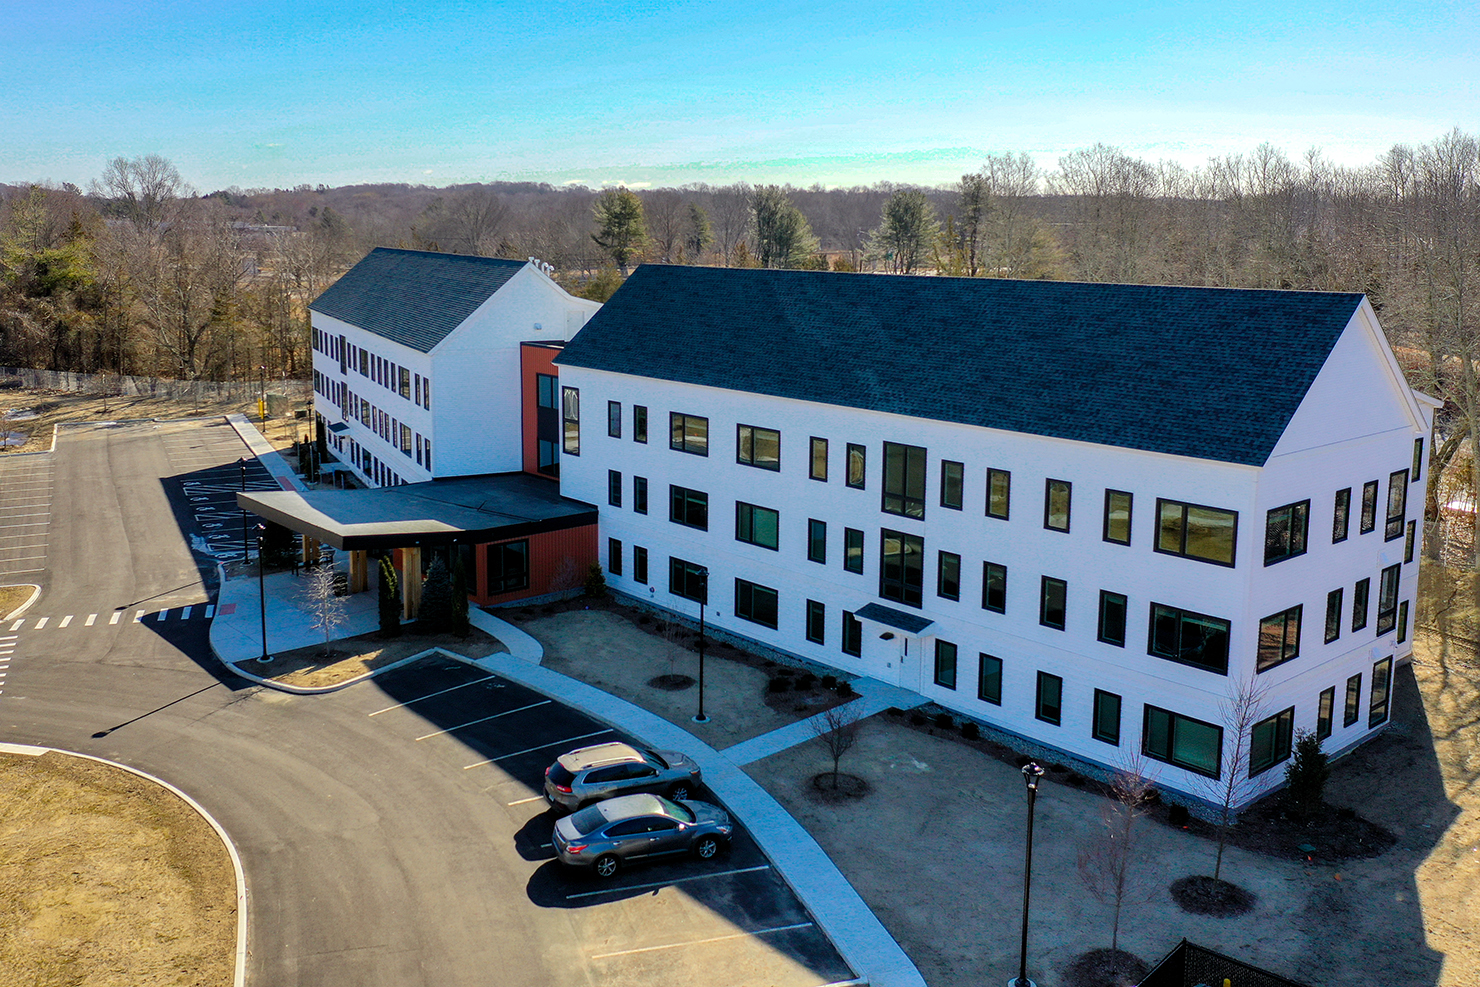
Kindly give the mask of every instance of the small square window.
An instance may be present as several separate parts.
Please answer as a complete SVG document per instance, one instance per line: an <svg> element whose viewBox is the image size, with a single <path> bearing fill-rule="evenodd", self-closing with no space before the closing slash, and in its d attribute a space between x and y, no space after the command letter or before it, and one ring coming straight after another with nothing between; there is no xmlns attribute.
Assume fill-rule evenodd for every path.
<svg viewBox="0 0 1480 987"><path fill-rule="evenodd" d="M774 589L737 578L735 582L735 616L748 621L773 629L778 628L778 592Z"/></svg>
<svg viewBox="0 0 1480 987"><path fill-rule="evenodd" d="M1299 656L1301 622L1303 605L1298 605L1285 611L1265 617L1260 622L1257 646L1256 667L1258 672L1263 672Z"/></svg>
<svg viewBox="0 0 1480 987"><path fill-rule="evenodd" d="M775 510L737 501L736 510L736 540L776 551L779 546L779 513Z"/></svg>
<svg viewBox="0 0 1480 987"><path fill-rule="evenodd" d="M709 422L708 418L678 413L670 413L670 449L700 456L708 456L708 432Z"/></svg>
<svg viewBox="0 0 1480 987"><path fill-rule="evenodd" d="M1061 677L1040 671L1037 676L1037 687L1035 713L1037 719L1058 726L1061 722L1062 685L1063 681Z"/></svg>
<svg viewBox="0 0 1480 987"><path fill-rule="evenodd" d="M1268 566L1304 554L1306 550L1309 509L1309 500L1287 505L1271 510L1267 513L1264 562Z"/></svg>
<svg viewBox="0 0 1480 987"><path fill-rule="evenodd" d="M1249 776L1253 777L1290 758L1292 746L1294 711L1293 706L1254 725L1251 731L1249 755Z"/></svg>
<svg viewBox="0 0 1480 987"><path fill-rule="evenodd" d="M749 425L739 424L737 428L737 463L771 471L780 471L780 431Z"/></svg>

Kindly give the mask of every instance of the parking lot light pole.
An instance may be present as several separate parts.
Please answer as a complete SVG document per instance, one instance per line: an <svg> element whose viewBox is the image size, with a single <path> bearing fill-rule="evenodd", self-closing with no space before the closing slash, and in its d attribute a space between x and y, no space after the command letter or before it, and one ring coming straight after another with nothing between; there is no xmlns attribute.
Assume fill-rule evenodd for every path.
<svg viewBox="0 0 1480 987"><path fill-rule="evenodd" d="M1008 982L1008 987L1036 987L1033 981L1028 979L1026 971L1026 957L1032 861L1034 809L1039 781L1044 773L1044 769L1035 762L1029 762L1022 769L1028 794L1028 806L1021 935L1020 952L1020 966L1018 976Z"/></svg>
<svg viewBox="0 0 1480 987"><path fill-rule="evenodd" d="M247 512L239 503L238 507L242 514L243 558L243 564L247 563L250 558L250 546L249 542ZM242 456L239 460L240 474L240 488L243 493L247 491L247 460Z"/></svg>
<svg viewBox="0 0 1480 987"><path fill-rule="evenodd" d="M261 622L262 654L257 661L267 663L272 660L268 653L267 640L265 596L264 546L266 529L264 524L258 524L256 528L259 566L259 603Z"/></svg>
<svg viewBox="0 0 1480 987"><path fill-rule="evenodd" d="M709 572L707 567L700 567L700 616L698 646L699 662L699 673L698 712L693 718L693 722L701 724L707 723L709 719L704 711L705 673L705 610L707 606L707 587Z"/></svg>

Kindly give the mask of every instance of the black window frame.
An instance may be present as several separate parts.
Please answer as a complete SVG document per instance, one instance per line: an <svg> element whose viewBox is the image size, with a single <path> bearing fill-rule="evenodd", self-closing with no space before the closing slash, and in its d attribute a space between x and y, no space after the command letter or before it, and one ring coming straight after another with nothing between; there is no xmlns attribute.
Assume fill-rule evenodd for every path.
<svg viewBox="0 0 1480 987"><path fill-rule="evenodd" d="M808 519L807 561L825 565L827 561L826 555L827 529L827 522L816 519Z"/></svg>
<svg viewBox="0 0 1480 987"><path fill-rule="evenodd" d="M919 520L925 519L928 481L928 452L926 448L886 440L883 444L883 464L881 488L881 509L883 513Z"/></svg>
<svg viewBox="0 0 1480 987"><path fill-rule="evenodd" d="M934 643L934 684L955 691L957 687L959 651L956 644L937 638Z"/></svg>
<svg viewBox="0 0 1480 987"><path fill-rule="evenodd" d="M851 573L860 574L864 573L865 532L860 529L844 527L844 536L843 569Z"/></svg>
<svg viewBox="0 0 1480 987"><path fill-rule="evenodd" d="M707 590L708 572L706 567L671 555L669 559L670 565L669 594L707 606Z"/></svg>
<svg viewBox="0 0 1480 987"><path fill-rule="evenodd" d="M1067 580L1043 575L1040 584L1040 608L1039 625L1062 631L1066 629L1067 615ZM1050 620L1051 588L1057 591L1058 623Z"/></svg>
<svg viewBox="0 0 1480 987"><path fill-rule="evenodd" d="M737 577L734 581L735 603L734 613L736 617L774 630L779 628L779 592L775 589Z"/></svg>
<svg viewBox="0 0 1480 987"><path fill-rule="evenodd" d="M825 605L819 601L808 599L806 603L805 632L806 638L809 642L825 646L825 633L826 611Z"/></svg>
<svg viewBox="0 0 1480 987"><path fill-rule="evenodd" d="M528 538L513 541L486 545L485 558L485 579L488 595L493 596L528 589L530 584L529 545ZM511 568L510 562L516 559L521 563L517 568Z"/></svg>
<svg viewBox="0 0 1480 987"><path fill-rule="evenodd" d="M1070 533L1071 527L1072 495L1072 482L1053 478L1045 478L1043 529L1063 533ZM1051 523L1055 515L1054 506L1056 484L1062 487L1063 507L1063 523L1061 527Z"/></svg>
<svg viewBox="0 0 1480 987"><path fill-rule="evenodd" d="M846 444L845 473L845 484L848 488L857 489L866 489L866 477L867 461L866 446L851 442ZM855 476L855 462L857 463L856 480Z"/></svg>
<svg viewBox="0 0 1480 987"><path fill-rule="evenodd" d="M881 529L880 536L879 596L883 599L916 608L923 608L924 536L888 529ZM890 550L891 542L898 542L897 553Z"/></svg>
<svg viewBox="0 0 1480 987"><path fill-rule="evenodd" d="M622 435L622 407L620 401L608 400L608 436L620 439Z"/></svg>
<svg viewBox="0 0 1480 987"><path fill-rule="evenodd" d="M810 479L822 482L828 482L828 439L814 436L809 439L809 455L808 474Z"/></svg>
<svg viewBox="0 0 1480 987"><path fill-rule="evenodd" d="M1132 540L1133 496L1131 492L1106 488L1105 492L1104 505L1104 515L1102 529L1102 541L1130 547ZM1118 498L1124 498L1124 539L1112 536L1112 519L1117 515L1113 503Z"/></svg>
<svg viewBox="0 0 1480 987"><path fill-rule="evenodd" d="M1148 757L1212 779L1221 777L1224 727L1146 703L1143 707L1142 753ZM1177 726L1181 721L1214 731L1216 738L1214 746L1216 761L1212 771L1177 756ZM1153 714L1162 714L1166 716L1167 730L1164 753L1159 753L1151 744Z"/></svg>
<svg viewBox="0 0 1480 987"><path fill-rule="evenodd" d="M562 455L580 456L580 408L579 389L562 385L561 392L562 439Z"/></svg>
<svg viewBox="0 0 1480 987"><path fill-rule="evenodd" d="M670 484L670 522L703 531L708 531L708 492L699 491L677 485Z"/></svg>
<svg viewBox="0 0 1480 987"><path fill-rule="evenodd" d="M1333 507L1332 544L1336 544L1346 540L1349 536L1350 518L1351 488L1347 487L1336 491Z"/></svg>
<svg viewBox="0 0 1480 987"><path fill-rule="evenodd" d="M1256 639L1256 672L1263 673L1299 657L1303 618L1303 603L1260 619L1258 635Z"/></svg>
<svg viewBox="0 0 1480 987"><path fill-rule="evenodd" d="M940 506L945 509L962 510L964 503L964 463L942 459L940 475Z"/></svg>
<svg viewBox="0 0 1480 987"><path fill-rule="evenodd" d="M645 477L633 475L633 501L635 514L648 514L648 479Z"/></svg>
<svg viewBox="0 0 1480 987"><path fill-rule="evenodd" d="M1364 482L1361 506L1359 534L1365 534L1374 531L1376 527L1376 515L1379 480Z"/></svg>
<svg viewBox="0 0 1480 987"><path fill-rule="evenodd" d="M1003 663L1000 657L979 652L977 699L998 706L1002 705L1002 689Z"/></svg>
<svg viewBox="0 0 1480 987"><path fill-rule="evenodd" d="M735 539L740 542L779 552L779 511L746 502L736 501ZM775 538L775 542L769 544L761 539L758 534L761 530L757 524L757 516L769 515L772 522L771 532Z"/></svg>
<svg viewBox="0 0 1480 987"><path fill-rule="evenodd" d="M558 410L560 395L558 388L558 376L546 374L536 374L536 387L537 407L552 410Z"/></svg>
<svg viewBox="0 0 1480 987"><path fill-rule="evenodd" d="M1401 575L1401 562L1381 569L1379 579L1378 604L1376 626L1376 633L1379 637L1395 628Z"/></svg>
<svg viewBox="0 0 1480 987"><path fill-rule="evenodd" d="M1373 663L1371 688L1369 692L1369 713L1367 727L1370 730L1388 721L1391 710L1391 696L1393 656L1388 656Z"/></svg>
<svg viewBox="0 0 1480 987"><path fill-rule="evenodd" d="M646 444L648 440L648 410L647 406L633 405L633 438L634 442Z"/></svg>
<svg viewBox="0 0 1480 987"><path fill-rule="evenodd" d="M1412 563L1415 555L1417 536L1417 520L1410 520L1406 522L1405 539L1403 561L1406 565Z"/></svg>
<svg viewBox="0 0 1480 987"><path fill-rule="evenodd" d="M1266 516L1264 563L1266 567L1306 554L1308 547L1308 531L1310 507L1310 500L1306 499L1269 510Z"/></svg>
<svg viewBox="0 0 1480 987"><path fill-rule="evenodd" d="M1409 601L1403 600L1399 602L1396 627L1396 635L1395 639L1396 643L1405 643L1407 639L1409 608Z"/></svg>
<svg viewBox="0 0 1480 987"><path fill-rule="evenodd" d="M1420 437L1414 440L1414 447L1412 464L1410 482L1418 482L1421 477L1421 472L1423 460L1424 438Z"/></svg>
<svg viewBox="0 0 1480 987"><path fill-rule="evenodd" d="M1324 643L1328 644L1340 639L1344 613L1344 587L1340 587L1327 593L1327 600L1324 635Z"/></svg>
<svg viewBox="0 0 1480 987"><path fill-rule="evenodd" d="M1097 624L1097 641L1123 648L1125 643L1128 609L1128 600L1126 595L1101 589L1099 596L1099 604ZM1118 622L1118 635L1116 632L1114 615L1117 606L1119 611Z"/></svg>
<svg viewBox="0 0 1480 987"><path fill-rule="evenodd" d="M1148 655L1217 674L1228 675L1229 639L1232 623L1226 619L1161 603L1151 602L1148 625ZM1188 649L1183 647L1184 624L1189 618L1195 621L1203 621L1221 624L1223 637L1221 664L1188 658ZM1159 610L1164 612L1167 617L1177 619L1177 654L1164 653L1157 650L1157 619ZM1208 638L1204 635L1204 648Z"/></svg>
<svg viewBox="0 0 1480 987"><path fill-rule="evenodd" d="M736 424L736 463L773 472L781 471L781 434L779 430L745 424ZM774 437L775 456L773 461L759 458L757 454L759 433L763 433Z"/></svg>
<svg viewBox="0 0 1480 987"><path fill-rule="evenodd" d="M854 657L861 657L862 633L862 622L857 619L852 611L841 611L840 649L844 654Z"/></svg>
<svg viewBox="0 0 1480 987"><path fill-rule="evenodd" d="M648 552L646 548L641 546L633 546L633 578L636 583L644 585L648 584Z"/></svg>
<svg viewBox="0 0 1480 987"><path fill-rule="evenodd" d="M1365 629L1368 623L1370 612L1370 577L1364 577L1354 585L1351 631L1355 632Z"/></svg>
<svg viewBox="0 0 1480 987"><path fill-rule="evenodd" d="M1319 696L1315 735L1317 739L1322 741L1330 737L1333 733L1335 685L1322 690Z"/></svg>
<svg viewBox="0 0 1480 987"><path fill-rule="evenodd" d="M678 412L670 412L670 449L692 455L708 457L709 418ZM691 423L702 423L702 429L691 429Z"/></svg>
<svg viewBox="0 0 1480 987"><path fill-rule="evenodd" d="M1360 715L1362 674L1358 673L1348 678L1345 686L1343 727L1347 728L1360 721Z"/></svg>
<svg viewBox="0 0 1480 987"><path fill-rule="evenodd" d="M1390 473L1389 487L1386 510L1384 532L1384 541L1391 541L1403 536L1403 530L1406 519L1408 483L1409 472L1407 468Z"/></svg>
<svg viewBox="0 0 1480 987"><path fill-rule="evenodd" d="M1295 708L1292 706L1254 724L1250 729L1248 777L1252 778L1291 758L1294 736L1294 720ZM1260 737L1260 733L1269 733L1267 740Z"/></svg>
<svg viewBox="0 0 1480 987"><path fill-rule="evenodd" d="M1006 614L1007 578L1008 572L1006 564L988 562L983 562L983 588L982 609L1001 614ZM1000 603L993 605L994 589L1000 597Z"/></svg>
<svg viewBox="0 0 1480 987"><path fill-rule="evenodd" d="M1011 484L1011 471L988 467L985 498L985 516L1006 521L1010 519ZM1000 513L994 511L994 503L997 499L999 481L1001 486L1000 495Z"/></svg>
<svg viewBox="0 0 1480 987"><path fill-rule="evenodd" d="M1157 498L1156 525L1153 552L1231 568L1236 566L1238 543L1239 512L1200 504L1178 501L1167 498ZM1233 522L1229 527L1231 535L1227 560L1191 553L1187 550L1188 536L1188 517L1191 510L1203 511L1230 516ZM1178 550L1164 547L1166 509L1169 507L1179 509L1178 532Z"/></svg>
<svg viewBox="0 0 1480 987"><path fill-rule="evenodd" d="M622 564L623 546L620 540L613 538L608 538L608 559L607 570L609 574L616 576L622 575Z"/></svg>
<svg viewBox="0 0 1480 987"><path fill-rule="evenodd" d="M937 597L959 602L961 581L961 555L939 550L937 566Z"/></svg>
<svg viewBox="0 0 1480 987"><path fill-rule="evenodd" d="M1122 708L1123 704L1121 696L1101 689L1094 689L1091 728L1092 739L1116 746L1120 746ZM1112 717L1107 716L1108 700L1113 701L1113 730L1107 729L1106 724Z"/></svg>
<svg viewBox="0 0 1480 987"><path fill-rule="evenodd" d="M608 500L609 506L621 508L622 504L622 492L623 480L621 472L614 470L608 470Z"/></svg>
<svg viewBox="0 0 1480 987"><path fill-rule="evenodd" d="M1063 677L1039 670L1037 674L1037 682L1035 694L1035 719L1057 726L1062 725L1063 691ZM1052 685L1057 697L1052 705L1046 704L1045 685Z"/></svg>

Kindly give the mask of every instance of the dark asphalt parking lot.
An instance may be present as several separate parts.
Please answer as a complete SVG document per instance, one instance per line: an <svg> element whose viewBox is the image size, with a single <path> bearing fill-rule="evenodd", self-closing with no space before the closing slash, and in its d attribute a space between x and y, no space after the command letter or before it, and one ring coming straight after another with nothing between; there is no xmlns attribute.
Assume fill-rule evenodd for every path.
<svg viewBox="0 0 1480 987"><path fill-rule="evenodd" d="M851 981L854 976L738 821L730 852L708 862L682 857L628 868L608 883L556 862L550 836L556 816L541 797L544 770L560 753L592 743L631 739L545 696L457 661L430 659L355 687L368 717L424 749L433 769L464 773L488 794L491 809L507 814L509 844L527 872L524 892L528 907L561 924L570 943L573 982L630 983L751 983L810 987Z"/></svg>

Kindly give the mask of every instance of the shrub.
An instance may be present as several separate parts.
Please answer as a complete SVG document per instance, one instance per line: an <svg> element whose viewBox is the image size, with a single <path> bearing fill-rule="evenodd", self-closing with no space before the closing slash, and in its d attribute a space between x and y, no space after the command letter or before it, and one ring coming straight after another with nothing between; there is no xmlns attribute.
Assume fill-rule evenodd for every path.
<svg viewBox="0 0 1480 987"><path fill-rule="evenodd" d="M934 718L934 726L944 729L949 729L953 728L954 724L953 718L947 713L943 712L938 714Z"/></svg>
<svg viewBox="0 0 1480 987"><path fill-rule="evenodd" d="M1178 826L1186 825L1191 817L1189 811L1186 806L1174 804L1169 807L1167 819L1170 824Z"/></svg>
<svg viewBox="0 0 1480 987"><path fill-rule="evenodd" d="M1321 740L1309 731L1301 731L1297 733L1292 759L1285 772L1287 798L1302 819L1309 820L1317 813L1323 803L1324 787L1329 776L1328 758L1321 746Z"/></svg>
<svg viewBox="0 0 1480 987"><path fill-rule="evenodd" d="M837 677L832 674L826 674L821 677L821 684L823 688L830 689L836 689L838 682Z"/></svg>
<svg viewBox="0 0 1480 987"><path fill-rule="evenodd" d="M899 707L891 706L886 711L887 714L894 717L901 717L905 715L905 710Z"/></svg>
<svg viewBox="0 0 1480 987"><path fill-rule="evenodd" d="M919 726L924 724L928 721L924 713L916 711L910 714L909 721L912 725Z"/></svg>
<svg viewBox="0 0 1480 987"><path fill-rule="evenodd" d="M796 684L797 689L805 690L813 688L817 684L817 679L815 675L811 673L803 673L799 678Z"/></svg>
<svg viewBox="0 0 1480 987"><path fill-rule="evenodd" d="M587 597L598 599L605 597L607 593L607 588L602 568L598 563L593 563L589 568L584 584L584 592Z"/></svg>
<svg viewBox="0 0 1480 987"><path fill-rule="evenodd" d="M1071 771L1066 778L1067 783L1076 787L1081 787L1086 783L1087 779L1084 775L1076 771Z"/></svg>
<svg viewBox="0 0 1480 987"><path fill-rule="evenodd" d="M782 693L790 690L791 686L791 681L787 678L778 676L771 679L768 686L769 691L773 693Z"/></svg>
<svg viewBox="0 0 1480 987"><path fill-rule="evenodd" d="M1336 816L1343 821L1350 821L1356 819L1356 812L1352 808L1343 806L1336 809Z"/></svg>
<svg viewBox="0 0 1480 987"><path fill-rule="evenodd" d="M967 722L962 724L961 729L962 737L968 740L975 740L980 738L980 731L978 725L974 722Z"/></svg>
<svg viewBox="0 0 1480 987"><path fill-rule="evenodd" d="M643 626L647 626L653 623L653 618L647 614L643 614L638 619L638 623Z"/></svg>
<svg viewBox="0 0 1480 987"><path fill-rule="evenodd" d="M835 690L837 694L842 697L849 697L855 694L854 690L850 682L846 681L839 681Z"/></svg>
<svg viewBox="0 0 1480 987"><path fill-rule="evenodd" d="M1031 762L1032 762L1033 758L1027 755L1023 755L1019 754L1015 759L1016 766L1020 768L1024 767Z"/></svg>
<svg viewBox="0 0 1480 987"><path fill-rule="evenodd" d="M1056 762L1050 765L1049 770L1055 773L1066 773L1069 769L1061 763Z"/></svg>

